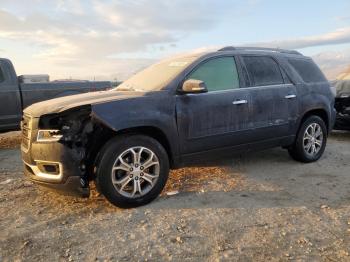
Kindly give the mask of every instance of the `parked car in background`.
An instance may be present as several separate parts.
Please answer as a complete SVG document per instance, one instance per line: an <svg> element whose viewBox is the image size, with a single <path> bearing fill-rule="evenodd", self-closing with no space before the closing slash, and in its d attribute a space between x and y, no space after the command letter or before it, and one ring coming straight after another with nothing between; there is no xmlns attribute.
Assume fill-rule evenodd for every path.
<svg viewBox="0 0 350 262"><path fill-rule="evenodd" d="M6 59L0 58L0 132L19 129L19 125L22 117L22 110L32 104L41 101L59 97L88 92L104 90L111 88L111 83L107 81L92 81L72 81L70 80L49 82L49 76L47 75L21 76L17 77L14 67L10 60Z"/></svg>
<svg viewBox="0 0 350 262"><path fill-rule="evenodd" d="M335 106L335 107L337 111L336 123L334 129L341 130L350 130L350 80L338 80L335 84L336 91Z"/></svg>
<svg viewBox="0 0 350 262"><path fill-rule="evenodd" d="M99 191L113 204L120 207L133 207L146 204L156 198L165 186L170 168L177 168L197 162L202 163L208 159L226 157L238 152L276 147L284 147L295 160L306 163L316 161L321 157L325 149L328 135L335 122L334 96L329 83L315 63L309 58L295 51L277 49L225 47L217 51L178 57L160 62L138 73L113 90L91 94L69 96L35 104L25 109L22 127L23 137L21 148L25 174L38 184L80 196L89 196L89 182L94 180Z"/></svg>

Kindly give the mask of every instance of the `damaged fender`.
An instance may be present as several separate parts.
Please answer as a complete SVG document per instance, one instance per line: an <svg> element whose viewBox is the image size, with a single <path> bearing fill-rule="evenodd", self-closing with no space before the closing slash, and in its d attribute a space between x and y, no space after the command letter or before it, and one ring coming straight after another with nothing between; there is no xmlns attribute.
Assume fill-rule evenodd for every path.
<svg viewBox="0 0 350 262"><path fill-rule="evenodd" d="M95 119L107 127L116 132L118 132L129 129L146 127L155 128L162 132L166 138L170 147L170 153L175 159L179 154L179 145L176 143L178 134L177 133L177 128L175 116L175 98L168 95L167 90L151 96L146 95L139 97L126 100L112 101L105 103L91 105L91 112L92 119ZM126 107L130 110L125 110Z"/></svg>

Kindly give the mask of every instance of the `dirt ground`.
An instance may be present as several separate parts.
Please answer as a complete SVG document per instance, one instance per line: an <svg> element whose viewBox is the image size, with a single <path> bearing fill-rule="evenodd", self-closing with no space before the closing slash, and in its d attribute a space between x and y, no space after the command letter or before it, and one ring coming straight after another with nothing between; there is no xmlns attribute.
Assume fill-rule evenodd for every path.
<svg viewBox="0 0 350 262"><path fill-rule="evenodd" d="M111 205L102 197L95 193L88 199L70 198L39 189L23 177L18 142L18 132L1 135L0 145L0 261L286 261L290 260L305 261L350 261L350 133L335 133L331 136L324 156L320 161L310 164L301 164L290 159L286 151L281 149L274 149L233 158L206 167L196 168L188 168L174 171L162 196L149 205L139 208L127 210L119 209ZM178 190L178 194L168 196L167 192Z"/></svg>

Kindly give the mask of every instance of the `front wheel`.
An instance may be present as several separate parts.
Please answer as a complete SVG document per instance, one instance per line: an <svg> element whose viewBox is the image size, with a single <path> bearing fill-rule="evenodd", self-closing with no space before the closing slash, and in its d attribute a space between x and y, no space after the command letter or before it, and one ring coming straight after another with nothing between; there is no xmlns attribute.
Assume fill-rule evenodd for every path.
<svg viewBox="0 0 350 262"><path fill-rule="evenodd" d="M293 159L301 162L308 163L316 161L321 157L324 152L326 146L327 138L327 130L326 126L324 122L320 117L316 116L310 116L303 122L297 135L296 141L292 147L288 149L289 153Z"/></svg>
<svg viewBox="0 0 350 262"><path fill-rule="evenodd" d="M117 137L109 141L102 151L99 163L98 162L96 183L98 188L105 197L113 204L119 207L124 208L136 207L147 204L156 198L162 191L166 183L169 172L169 162L167 154L165 150L161 144L153 138L141 135L130 135Z"/></svg>

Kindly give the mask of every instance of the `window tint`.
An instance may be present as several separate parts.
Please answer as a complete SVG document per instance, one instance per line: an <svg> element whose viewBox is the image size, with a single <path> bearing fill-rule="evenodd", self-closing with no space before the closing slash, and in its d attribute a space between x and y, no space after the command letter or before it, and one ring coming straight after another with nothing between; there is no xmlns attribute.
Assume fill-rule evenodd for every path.
<svg viewBox="0 0 350 262"><path fill-rule="evenodd" d="M209 91L227 90L230 89L239 88L239 79L235 61L233 57L222 57L220 58L216 58L208 61L201 65L193 72L186 79L194 79L203 81L206 85Z"/></svg>
<svg viewBox="0 0 350 262"><path fill-rule="evenodd" d="M4 81L5 79L4 74L1 68L1 65L0 68L0 83Z"/></svg>
<svg viewBox="0 0 350 262"><path fill-rule="evenodd" d="M304 82L308 83L313 82L320 82L327 81L323 74L316 64L311 60L293 59L288 59L289 62L299 75L300 75Z"/></svg>
<svg viewBox="0 0 350 262"><path fill-rule="evenodd" d="M251 86L255 86L276 85L284 83L279 66L271 57L255 56L257 57L251 56L244 56L243 59L247 69L251 82Z"/></svg>

